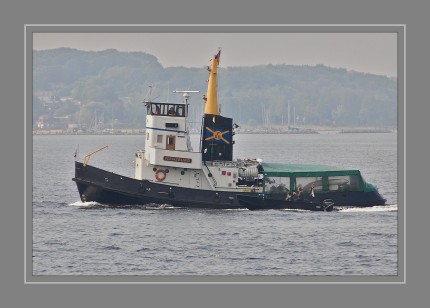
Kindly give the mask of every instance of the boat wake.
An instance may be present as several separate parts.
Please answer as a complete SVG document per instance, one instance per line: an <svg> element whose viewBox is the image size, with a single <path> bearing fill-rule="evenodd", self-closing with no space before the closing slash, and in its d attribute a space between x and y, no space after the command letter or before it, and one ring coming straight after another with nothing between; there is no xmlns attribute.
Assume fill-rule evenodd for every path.
<svg viewBox="0 0 430 308"><path fill-rule="evenodd" d="M338 212L345 213L366 212L396 212L398 209L397 203L393 205L377 206L360 208L362 207L340 207L338 208Z"/></svg>
<svg viewBox="0 0 430 308"><path fill-rule="evenodd" d="M70 205L68 206L85 207L89 207L100 206L103 204L99 204L101 203L91 201L89 202L76 201L76 202L68 204Z"/></svg>
<svg viewBox="0 0 430 308"><path fill-rule="evenodd" d="M88 202L76 201L76 202L68 204L69 206L73 206L81 208L106 208L119 209L117 208L124 209L133 209L154 210L159 210L176 209L180 209L180 207L174 207L168 204L153 204L153 203L145 205L109 205L103 204L93 201Z"/></svg>
<svg viewBox="0 0 430 308"><path fill-rule="evenodd" d="M292 209L287 208L283 209L279 209L280 211L291 212L303 212L305 213L314 212L314 211L303 209ZM322 210L321 212L323 212Z"/></svg>
<svg viewBox="0 0 430 308"><path fill-rule="evenodd" d="M146 204L148 205L141 206L138 208L149 210L158 210L175 209L181 209L181 207L174 207L168 204Z"/></svg>

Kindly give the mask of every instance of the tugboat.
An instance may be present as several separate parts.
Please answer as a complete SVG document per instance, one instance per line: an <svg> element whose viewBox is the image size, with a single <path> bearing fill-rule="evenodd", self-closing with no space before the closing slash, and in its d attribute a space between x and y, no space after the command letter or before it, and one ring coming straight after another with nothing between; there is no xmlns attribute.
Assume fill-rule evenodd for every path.
<svg viewBox="0 0 430 308"><path fill-rule="evenodd" d="M194 151L191 145L188 118L188 112L190 93L198 91L175 91L183 94L184 101L180 103L169 103L146 101L147 114L146 119L145 147L135 153L135 177L129 177L97 168L88 164L90 157L105 147L96 150L86 156L83 162L75 160L75 180L82 202L90 201L108 205L169 205L173 207L222 209L268 209L295 208L315 211L330 210L335 206L357 206L362 207L386 204L374 185L364 182L359 170L344 170L327 166L266 163L259 159L233 159L233 137L237 127L232 118L225 117L220 114L217 95L217 77L221 50L211 60L207 93L203 97L205 104L200 136L200 151ZM302 189L307 197L304 201L297 202L287 201L287 196L298 189ZM327 200L332 203L328 207Z"/></svg>

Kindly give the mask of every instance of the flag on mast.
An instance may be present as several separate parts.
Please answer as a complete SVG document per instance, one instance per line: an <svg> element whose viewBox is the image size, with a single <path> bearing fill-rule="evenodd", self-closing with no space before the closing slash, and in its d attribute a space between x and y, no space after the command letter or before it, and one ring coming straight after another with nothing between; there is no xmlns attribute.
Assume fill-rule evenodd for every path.
<svg viewBox="0 0 430 308"><path fill-rule="evenodd" d="M216 58L218 65L220 62L220 57L221 51L220 49L216 55L215 56L215 60Z"/></svg>

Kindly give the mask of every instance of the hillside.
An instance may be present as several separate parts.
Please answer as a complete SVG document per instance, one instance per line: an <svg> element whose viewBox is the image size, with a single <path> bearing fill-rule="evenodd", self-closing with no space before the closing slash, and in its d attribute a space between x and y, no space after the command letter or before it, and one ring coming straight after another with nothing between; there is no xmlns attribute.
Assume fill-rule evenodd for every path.
<svg viewBox="0 0 430 308"><path fill-rule="evenodd" d="M314 125L393 127L397 125L397 79L323 66L266 65L250 67L221 67L219 73L219 100L222 106L223 115L234 117L236 122L242 125L282 125L287 123L288 105L290 106L290 122L295 114L296 123ZM99 52L90 52L67 48L33 52L33 123L42 115L50 114L57 117L67 117L73 122L90 124L96 114L103 115L106 121L114 117L116 122L129 127L141 127L144 122L145 108L141 103L147 94L150 85L153 89L152 98L163 101L180 101L181 97L172 95L173 90L199 90L201 94L192 98L192 103L201 110L202 104L201 96L206 92L207 71L203 65L201 69L180 67L163 67L155 56L140 52L121 52L112 49Z"/></svg>

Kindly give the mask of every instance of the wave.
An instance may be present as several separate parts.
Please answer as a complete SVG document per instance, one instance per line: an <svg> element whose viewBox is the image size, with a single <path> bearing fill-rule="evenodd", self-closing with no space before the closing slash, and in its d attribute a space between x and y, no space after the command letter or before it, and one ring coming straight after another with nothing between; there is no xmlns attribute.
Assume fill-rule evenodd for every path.
<svg viewBox="0 0 430 308"><path fill-rule="evenodd" d="M157 204L151 203L151 204L136 206L135 208L151 210L159 210L170 209L174 209L176 208L168 204ZM175 207L178 209L181 207Z"/></svg>
<svg viewBox="0 0 430 308"><path fill-rule="evenodd" d="M393 212L398 211L397 203L393 205L380 206L366 207L339 207L335 208L335 212L347 213L366 212ZM148 204L146 205L135 205L123 206L111 206L112 208L133 209L155 210L178 209L184 209L180 207L174 207L170 205L166 204ZM68 204L69 206L84 207L110 207L94 201L87 202L77 201L72 203ZM293 212L309 212L311 211L300 209L283 209L280 211ZM229 209L226 211L248 211L244 208L242 209Z"/></svg>
<svg viewBox="0 0 430 308"><path fill-rule="evenodd" d="M344 207L346 208L339 207L337 211L345 213L362 212L394 212L398 210L398 208L397 203L393 205L377 206L360 208L358 207Z"/></svg>
<svg viewBox="0 0 430 308"><path fill-rule="evenodd" d="M100 203L93 201L85 202L79 201L75 201L77 202L70 203L67 205L72 206L87 208L101 208L122 209L133 209L154 210L175 209L181 209L178 207L174 207L168 204L158 204L136 205L108 205Z"/></svg>
<svg viewBox="0 0 430 308"><path fill-rule="evenodd" d="M302 212L306 213L313 212L313 211L302 209L292 209L287 208L283 209L280 209L280 211L293 212Z"/></svg>
<svg viewBox="0 0 430 308"><path fill-rule="evenodd" d="M91 201L87 202L77 201L76 202L68 204L70 206L84 207L97 206L101 206L101 204L97 202Z"/></svg>

